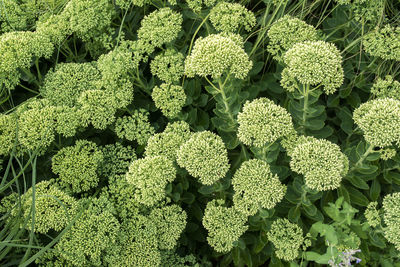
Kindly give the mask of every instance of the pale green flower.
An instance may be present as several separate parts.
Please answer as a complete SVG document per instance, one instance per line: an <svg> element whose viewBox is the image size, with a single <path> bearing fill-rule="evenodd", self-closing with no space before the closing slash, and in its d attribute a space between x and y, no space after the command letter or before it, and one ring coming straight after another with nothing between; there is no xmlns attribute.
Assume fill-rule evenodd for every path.
<svg viewBox="0 0 400 267"><path fill-rule="evenodd" d="M77 140L74 146L64 147L52 158L52 170L54 173L59 175L60 184L72 189L73 192L79 193L90 189L97 186L99 179L99 170L104 158L102 152L95 143L85 140Z"/></svg>
<svg viewBox="0 0 400 267"><path fill-rule="evenodd" d="M306 41L306 42L294 44L284 55L284 62L286 66L282 72L281 86L291 92L293 91L298 87L298 83L302 85L316 86L322 86L326 94L332 94L342 85L344 78L344 72L342 66L342 57L339 51L334 44L321 41Z"/></svg>
<svg viewBox="0 0 400 267"><path fill-rule="evenodd" d="M301 228L296 224L292 223L285 218L279 218L272 223L271 228L268 232L267 235L268 240L272 242L275 248L275 253L278 258L286 261L290 261L296 259L299 254L298 252L300 248L304 241L303 232Z"/></svg>
<svg viewBox="0 0 400 267"><path fill-rule="evenodd" d="M365 51L372 56L379 57L383 59L389 60L393 60L400 61L400 27L393 27L390 25L385 25L383 28L372 31L363 36L363 46Z"/></svg>
<svg viewBox="0 0 400 267"><path fill-rule="evenodd" d="M214 79L218 79L224 74L230 74L239 79L244 79L252 67L252 61L250 61L248 56L242 47L237 42L237 41L221 34L212 34L204 38L202 36L196 40L190 55L186 58L185 65L185 72L188 77L193 77L196 75L204 77L210 76Z"/></svg>
<svg viewBox="0 0 400 267"><path fill-rule="evenodd" d="M210 14L210 20L212 24L217 31L230 32L237 32L240 27L244 27L245 31L250 31L254 27L256 23L256 19L253 13L240 4L238 3L219 2L216 6L211 9Z"/></svg>
<svg viewBox="0 0 400 267"><path fill-rule="evenodd" d="M235 209L248 216L255 215L259 209L272 209L276 204L282 200L286 192L286 186L281 183L278 176L272 173L268 164L264 161L256 159L252 159L244 162L236 172L232 179L232 183L234 191L233 200Z"/></svg>
<svg viewBox="0 0 400 267"><path fill-rule="evenodd" d="M156 208L152 210L149 216L150 220L154 222L157 226L158 238L158 247L161 249L170 250L177 246L177 242L180 237L186 226L186 221L187 217L186 212L182 210L181 206L175 205L165 206L160 208Z"/></svg>
<svg viewBox="0 0 400 267"><path fill-rule="evenodd" d="M95 89L95 82L101 78L100 73L94 63L61 63L56 65L55 69L48 72L45 77L43 86L40 88L40 92L43 97L49 100L52 105L60 106L63 105L71 107L75 106L80 95L85 91Z"/></svg>
<svg viewBox="0 0 400 267"><path fill-rule="evenodd" d="M174 180L176 176L176 169L171 160L163 156L153 156L136 160L132 162L126 175L127 182L133 185L136 189L134 197L140 203L147 206L153 206L164 199L166 195L165 189L166 185Z"/></svg>
<svg viewBox="0 0 400 267"><path fill-rule="evenodd" d="M295 172L304 175L306 185L311 189L321 191L332 190L339 187L342 179L348 172L349 161L346 155L342 153L339 146L327 140L310 137L305 137L302 142L299 142L290 152L291 161L290 162L290 168Z"/></svg>
<svg viewBox="0 0 400 267"><path fill-rule="evenodd" d="M183 54L172 49L167 49L166 51L158 55L151 61L150 66L151 73L156 76L161 80L167 83L172 83L178 81L183 76L184 72L184 68L183 64L184 58Z"/></svg>
<svg viewBox="0 0 400 267"><path fill-rule="evenodd" d="M368 223L371 227L375 227L381 224L381 218L379 212L380 211L376 209L378 204L377 202L370 202L367 207L364 213L365 218L366 218Z"/></svg>
<svg viewBox="0 0 400 267"><path fill-rule="evenodd" d="M290 115L285 108L275 104L273 101L263 97L250 101L246 101L241 112L238 115L237 121L239 125L238 130L238 137L241 142L249 146L262 147L268 144L273 143L292 132L294 128L291 116Z"/></svg>
<svg viewBox="0 0 400 267"><path fill-rule="evenodd" d="M383 98L381 99L371 100L362 104L354 111L353 116L354 121L363 132L365 140L374 146L383 147L391 146L393 144L400 145L400 101L389 98Z"/></svg>
<svg viewBox="0 0 400 267"><path fill-rule="evenodd" d="M396 80L395 81L391 75L387 75L384 79L378 78L371 88L371 93L378 98L386 98L386 97L398 100L400 100L400 82Z"/></svg>
<svg viewBox="0 0 400 267"><path fill-rule="evenodd" d="M225 176L230 167L227 150L221 137L209 131L204 131L192 134L189 140L182 144L177 154L177 163L188 171L193 177L198 178L201 183L206 185L210 185L217 181Z"/></svg>
<svg viewBox="0 0 400 267"><path fill-rule="evenodd" d="M151 96L154 102L156 107L160 109L165 116L169 118L173 118L177 116L182 109L186 101L186 95L182 86L178 85L168 84L164 83L159 86L154 87Z"/></svg>
<svg viewBox="0 0 400 267"><path fill-rule="evenodd" d="M164 44L171 42L177 38L178 34L181 30L181 25L183 21L182 15L178 13L167 7L157 10L144 17L141 22L141 26L137 32L138 38L150 44L154 47L160 47Z"/></svg>
<svg viewBox="0 0 400 267"><path fill-rule="evenodd" d="M159 155L164 156L168 158L173 161L176 161L177 153L181 145L189 139L191 134L189 124L183 121L178 121L173 123L169 123L165 129L164 132L155 134L148 139L147 145L145 151L145 156L155 156Z"/></svg>
<svg viewBox="0 0 400 267"><path fill-rule="evenodd" d="M384 215L383 219L386 226L384 229L384 235L387 240L391 243L395 245L396 249L400 251L400 234L399 236L400 228L400 192L395 192L384 197L382 205L383 209L383 215Z"/></svg>
<svg viewBox="0 0 400 267"><path fill-rule="evenodd" d="M154 133L154 129L151 125L148 119L149 112L144 109L139 109L134 111L132 115L128 116L119 117L116 122L115 127L115 132L118 137L122 139L122 138L126 139L130 141L136 141L140 145L146 145L147 141Z"/></svg>
<svg viewBox="0 0 400 267"><path fill-rule="evenodd" d="M288 50L293 47L294 44L299 43L306 41L316 41L319 39L317 31L314 27L299 19L286 14L285 16L276 21L270 28L267 33L269 39L269 43L267 47L268 52L271 53L275 60L282 61L283 59L283 54Z"/></svg>
<svg viewBox="0 0 400 267"><path fill-rule="evenodd" d="M244 234L248 227L246 224L247 220L247 216L237 211L233 208L228 208L223 206L223 201L219 200L213 200L208 202L204 212L203 220L202 221L203 225L208 232L207 240L210 246L214 248L214 250L218 252L225 253L229 252L234 246L234 242L238 240L242 234Z"/></svg>

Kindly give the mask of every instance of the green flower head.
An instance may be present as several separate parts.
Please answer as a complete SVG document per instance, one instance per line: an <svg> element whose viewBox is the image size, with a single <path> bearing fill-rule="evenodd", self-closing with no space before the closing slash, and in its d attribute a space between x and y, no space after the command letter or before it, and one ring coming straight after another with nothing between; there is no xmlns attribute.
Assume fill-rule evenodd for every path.
<svg viewBox="0 0 400 267"><path fill-rule="evenodd" d="M303 140L298 143L289 154L291 158L290 166L293 171L304 175L306 185L311 189L321 191L332 190L339 187L342 179L348 172L349 161L346 155L342 153L339 146L327 140L310 137L299 137Z"/></svg>
<svg viewBox="0 0 400 267"><path fill-rule="evenodd" d="M74 146L64 147L52 158L52 168L53 172L59 175L60 183L64 186L70 187L73 192L79 193L90 189L97 186L99 179L99 169L103 161L103 154L96 144L90 141L84 140L77 140Z"/></svg>
<svg viewBox="0 0 400 267"><path fill-rule="evenodd" d="M193 177L198 178L201 183L206 185L210 185L217 181L225 176L230 166L227 151L221 137L209 131L204 131L202 132L194 133L180 148L177 154L177 163L188 171Z"/></svg>
<svg viewBox="0 0 400 267"><path fill-rule="evenodd" d="M244 162L236 172L232 179L233 188L235 192L233 198L235 209L248 216L255 215L260 208L267 209L272 209L276 204L282 200L286 192L286 186L281 183L278 176L272 173L268 164L261 160L253 159Z"/></svg>
<svg viewBox="0 0 400 267"><path fill-rule="evenodd" d="M273 101L263 97L250 101L246 101L241 112L238 115L237 121L239 125L238 130L238 137L241 142L249 146L261 147L274 142L292 132L294 128L291 116L286 109L274 103Z"/></svg>
<svg viewBox="0 0 400 267"><path fill-rule="evenodd" d="M400 145L400 100L397 100L389 98L383 98L372 100L362 104L354 111L353 116L354 121L363 132L365 140L374 146L383 147L391 146L393 144Z"/></svg>
<svg viewBox="0 0 400 267"><path fill-rule="evenodd" d="M391 75L387 75L384 79L378 78L371 88L371 93L378 98L386 98L386 97L398 100L400 100L400 82L396 80L395 81Z"/></svg>
<svg viewBox="0 0 400 267"><path fill-rule="evenodd" d="M321 41L307 41L294 44L284 55L284 62L286 66L282 73L281 86L290 91L294 91L298 84L313 86L322 86L326 94L332 94L342 85L344 78L344 72L342 66L342 57L339 51L334 44Z"/></svg>
<svg viewBox="0 0 400 267"><path fill-rule="evenodd" d="M230 251L234 246L234 242L238 240L242 234L244 234L248 227L246 224L247 220L247 216L237 211L233 208L228 208L223 206L223 201L217 200L211 200L207 205L204 212L203 221L202 219L203 225L208 232L207 240L210 246L214 248L216 252L226 253Z"/></svg>
<svg viewBox="0 0 400 267"><path fill-rule="evenodd" d="M159 86L154 87L151 95L154 102L157 108L161 109L162 113L169 118L173 118L177 116L182 109L186 101L186 95L182 86L163 83Z"/></svg>
<svg viewBox="0 0 400 267"><path fill-rule="evenodd" d="M181 30L181 25L183 21L182 15L178 13L167 7L157 10L144 17L141 22L141 26L137 32L138 38L150 44L154 47L160 47L164 44L168 43L176 39L178 35Z"/></svg>
<svg viewBox="0 0 400 267"><path fill-rule="evenodd" d="M267 33L269 39L269 43L267 47L268 52L273 56L275 60L282 61L284 53L294 46L293 45L307 41L316 41L319 39L317 31L314 27L299 19L286 14L285 16L276 21L270 28Z"/></svg>
<svg viewBox="0 0 400 267"><path fill-rule="evenodd" d="M280 218L272 223L271 228L268 232L267 235L268 240L272 242L275 248L275 253L278 258L288 261L295 260L298 256L298 251L304 241L303 232L301 228L296 224L291 223L290 221L285 218Z"/></svg>
<svg viewBox="0 0 400 267"><path fill-rule="evenodd" d="M151 73L156 76L161 80L167 83L172 83L178 81L183 76L184 72L184 68L183 64L184 58L183 54L172 49L167 49L166 51L158 55L151 61L150 66Z"/></svg>
<svg viewBox="0 0 400 267"><path fill-rule="evenodd" d="M390 60L400 60L400 27L394 27L387 25L379 30L377 30L370 32L364 36L363 41L363 46L365 51L372 56L379 57L383 59Z"/></svg>
<svg viewBox="0 0 400 267"><path fill-rule="evenodd" d="M129 184L132 184L136 188L135 199L140 203L147 206L153 206L164 199L166 195L165 189L166 185L174 180L176 176L176 169L172 161L165 157L161 156L154 156L152 157L148 157L136 160L132 162L126 175L126 178Z"/></svg>
<svg viewBox="0 0 400 267"><path fill-rule="evenodd" d="M183 121L178 121L173 123L169 123L164 131L164 132L156 134L150 137L147 143L145 154L147 156L155 156L159 155L164 156L175 162L176 161L177 153L181 145L189 139L191 135L190 128L189 124Z"/></svg>
<svg viewBox="0 0 400 267"><path fill-rule="evenodd" d="M212 34L204 38L201 37L196 40L190 55L186 58L185 65L185 72L188 77L193 77L196 75L204 77L210 76L214 79L218 79L224 74L230 73L235 77L239 79L244 79L252 67L252 61L250 61L248 56L244 50L243 47L238 44L237 41L227 36L220 34Z"/></svg>
<svg viewBox="0 0 400 267"><path fill-rule="evenodd" d="M228 32L237 32L240 27L244 27L245 31L250 31L254 27L256 23L256 19L253 13L245 8L245 7L238 3L219 2L216 6L211 9L210 14L210 20L212 24L217 31Z"/></svg>
<svg viewBox="0 0 400 267"><path fill-rule="evenodd" d="M385 196L382 203L383 209L383 218L385 225L386 223L386 228L384 228L384 235L387 240L391 243L395 245L396 249L400 251L400 234L399 236L400 228L400 192L396 192Z"/></svg>
<svg viewBox="0 0 400 267"><path fill-rule="evenodd" d="M124 138L130 141L136 141L140 145L146 145L147 141L154 133L154 129L148 120L149 112L144 109L135 110L131 116L126 116L118 118L115 125L115 130L116 134L120 139Z"/></svg>

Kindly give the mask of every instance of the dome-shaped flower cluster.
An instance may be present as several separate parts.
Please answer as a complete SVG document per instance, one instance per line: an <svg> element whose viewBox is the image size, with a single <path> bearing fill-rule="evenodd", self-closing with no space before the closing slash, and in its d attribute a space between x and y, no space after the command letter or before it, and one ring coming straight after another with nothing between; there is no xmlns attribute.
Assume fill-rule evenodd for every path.
<svg viewBox="0 0 400 267"><path fill-rule="evenodd" d="M188 171L193 177L198 178L201 183L206 185L210 185L217 181L225 176L230 167L227 150L221 137L209 131L205 131L192 134L189 140L186 141L180 148L177 154L177 163Z"/></svg>
<svg viewBox="0 0 400 267"><path fill-rule="evenodd" d="M276 204L282 200L286 192L286 186L281 183L278 176L272 173L268 164L264 161L256 159L252 159L244 162L236 172L232 179L232 183L234 191L233 200L235 209L248 216L255 215L260 208L268 209L272 209Z"/></svg>
<svg viewBox="0 0 400 267"><path fill-rule="evenodd" d="M290 166L293 171L304 175L306 185L311 189L321 191L332 190L339 187L342 179L348 172L349 162L347 156L342 153L339 146L327 140L310 137L306 137L304 140L298 143L289 154L291 158Z"/></svg>
<svg viewBox="0 0 400 267"><path fill-rule="evenodd" d="M362 104L354 111L353 116L354 121L363 132L365 140L369 143L375 146L382 147L390 146L394 144L399 145L400 143L400 100L397 100L389 98L371 100Z"/></svg>
<svg viewBox="0 0 400 267"><path fill-rule="evenodd" d="M202 221L203 225L208 232L207 240L210 246L211 246L218 252L226 253L230 251L234 247L233 243L238 240L241 235L249 228L245 225L247 221L247 216L237 211L233 207L230 208L223 206L223 201L219 200L213 200L208 202L204 212L203 220Z"/></svg>
<svg viewBox="0 0 400 267"><path fill-rule="evenodd" d="M292 132L294 128L291 116L286 109L276 104L272 101L266 98L260 98L250 101L248 101L244 104L243 109L238 115L237 121L239 125L237 134L240 141L249 146L261 147L270 143L274 143L280 138L285 136Z"/></svg>
<svg viewBox="0 0 400 267"><path fill-rule="evenodd" d="M252 27L254 27L256 23L256 19L253 13L245 8L245 7L238 3L229 3L224 1L219 3L211 9L210 14L210 20L212 24L217 31L228 32L236 32L240 27L244 27L245 31L250 31Z"/></svg>
<svg viewBox="0 0 400 267"><path fill-rule="evenodd" d="M326 94L332 94L342 85L344 78L344 72L342 66L342 57L339 51L334 44L322 41L308 41L294 44L284 55L284 62L286 66L282 73L281 85L289 91L294 91L298 84L314 86L322 86Z"/></svg>
<svg viewBox="0 0 400 267"><path fill-rule="evenodd" d="M277 257L284 260L289 261L296 259L298 256L298 251L304 241L303 232L301 228L296 224L292 223L285 218L279 218L273 222L270 229L267 234L268 240L272 242L275 248L275 252Z"/></svg>
<svg viewBox="0 0 400 267"><path fill-rule="evenodd" d="M291 48L294 44L299 43L306 41L318 41L318 33L314 27L299 19L286 14L285 16L276 21L270 28L267 33L269 39L269 43L267 47L268 52L271 53L274 58L279 61L282 61L282 57L285 52Z"/></svg>
<svg viewBox="0 0 400 267"><path fill-rule="evenodd" d="M224 74L230 73L235 77L239 79L244 79L252 67L252 63L242 47L238 44L236 40L232 40L230 37L219 34L212 34L204 38L201 37L197 39L190 55L186 58L185 65L185 72L188 77L193 77L196 75L203 77L210 76L214 79L218 79Z"/></svg>

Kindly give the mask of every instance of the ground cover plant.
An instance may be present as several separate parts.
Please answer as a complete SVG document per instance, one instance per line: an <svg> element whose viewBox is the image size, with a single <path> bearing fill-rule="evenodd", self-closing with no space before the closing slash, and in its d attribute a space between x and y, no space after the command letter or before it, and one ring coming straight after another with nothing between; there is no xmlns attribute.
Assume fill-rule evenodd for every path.
<svg viewBox="0 0 400 267"><path fill-rule="evenodd" d="M400 11L400 2L396 0L245 0L239 1L219 0L0 0L0 266L177 266L400 266Z"/></svg>

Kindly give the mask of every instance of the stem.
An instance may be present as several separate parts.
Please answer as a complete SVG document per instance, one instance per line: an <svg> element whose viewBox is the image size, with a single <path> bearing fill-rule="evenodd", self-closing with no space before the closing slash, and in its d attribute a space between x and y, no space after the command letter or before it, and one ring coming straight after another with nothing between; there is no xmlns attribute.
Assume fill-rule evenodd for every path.
<svg viewBox="0 0 400 267"><path fill-rule="evenodd" d="M306 127L305 126L307 119L308 106L309 94L309 85L305 85L307 86L305 88L303 84L303 90L302 94L304 98L303 107L302 125L302 133L305 134Z"/></svg>
<svg viewBox="0 0 400 267"><path fill-rule="evenodd" d="M369 145L366 151L365 152L356 163L349 171L349 173L353 171L363 163L363 162L369 154L374 151L374 146L370 144Z"/></svg>
<svg viewBox="0 0 400 267"><path fill-rule="evenodd" d="M231 124L231 125L236 127L236 121L233 116L232 112L229 106L226 95L224 90L224 86L226 82L226 81L229 77L229 74L228 76L224 83L222 85L220 80L218 80L219 88L220 89L219 91L222 97L223 102L225 107L225 112L228 116L230 120Z"/></svg>

